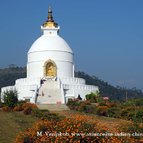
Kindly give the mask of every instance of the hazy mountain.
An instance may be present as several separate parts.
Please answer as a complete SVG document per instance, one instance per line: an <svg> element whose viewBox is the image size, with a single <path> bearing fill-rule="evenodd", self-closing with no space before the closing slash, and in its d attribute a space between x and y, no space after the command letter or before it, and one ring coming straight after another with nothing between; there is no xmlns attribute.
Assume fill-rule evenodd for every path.
<svg viewBox="0 0 143 143"><path fill-rule="evenodd" d="M1 91L1 87L12 85L16 84L15 83L15 81L16 79L26 77L26 68L24 67L20 67L12 66L12 67L1 69L0 70L0 89Z"/></svg>
<svg viewBox="0 0 143 143"><path fill-rule="evenodd" d="M131 89L128 89L120 87L115 87L100 79L95 76L92 76L87 74L83 72L75 72L75 76L78 77L83 78L85 79L87 84L94 85L100 86L99 87L101 96L108 96L111 98L109 99L118 100L124 100L128 98L136 98L143 97L143 95L142 91L135 88ZM15 80L19 78L22 78L26 77L26 68L24 67L18 67L13 65L8 68L0 69L0 88L6 86L13 85L15 84Z"/></svg>
<svg viewBox="0 0 143 143"><path fill-rule="evenodd" d="M125 100L131 98L136 98L143 97L143 92L140 90L135 88L131 89L129 89L117 86L118 87L115 87L111 85L95 76L91 76L83 72L75 72L75 76L78 77L86 79L86 82L87 84L96 85L99 87L100 93L103 96L107 96L114 100Z"/></svg>

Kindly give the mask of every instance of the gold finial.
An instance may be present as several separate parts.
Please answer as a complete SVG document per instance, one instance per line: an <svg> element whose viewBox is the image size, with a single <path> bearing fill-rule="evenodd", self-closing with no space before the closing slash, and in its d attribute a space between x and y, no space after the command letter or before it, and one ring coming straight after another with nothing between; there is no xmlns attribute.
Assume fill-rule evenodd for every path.
<svg viewBox="0 0 143 143"><path fill-rule="evenodd" d="M57 27L58 25L58 24L54 22L52 14L52 10L50 6L49 6L48 11L48 15L47 19L48 17L47 21L42 25L45 27Z"/></svg>

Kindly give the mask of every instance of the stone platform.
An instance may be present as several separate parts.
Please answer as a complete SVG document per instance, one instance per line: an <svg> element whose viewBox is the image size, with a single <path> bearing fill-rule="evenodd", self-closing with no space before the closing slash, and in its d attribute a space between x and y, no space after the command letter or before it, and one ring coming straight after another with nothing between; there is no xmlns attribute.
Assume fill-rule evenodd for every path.
<svg viewBox="0 0 143 143"><path fill-rule="evenodd" d="M66 107L66 104L37 104L37 107L42 110L56 111L61 111L70 110L67 105Z"/></svg>

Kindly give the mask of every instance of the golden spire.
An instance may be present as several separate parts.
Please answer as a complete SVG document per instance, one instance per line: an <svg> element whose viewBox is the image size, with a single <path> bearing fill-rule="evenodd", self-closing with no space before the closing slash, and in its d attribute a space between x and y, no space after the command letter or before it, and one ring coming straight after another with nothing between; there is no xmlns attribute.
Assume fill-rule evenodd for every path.
<svg viewBox="0 0 143 143"><path fill-rule="evenodd" d="M57 27L58 25L58 24L54 22L52 14L52 10L51 7L49 7L48 12L48 17L46 18L48 18L46 22L43 24L43 27Z"/></svg>
<svg viewBox="0 0 143 143"><path fill-rule="evenodd" d="M48 18L47 22L54 22L52 14L52 10L51 7L49 7L48 12Z"/></svg>

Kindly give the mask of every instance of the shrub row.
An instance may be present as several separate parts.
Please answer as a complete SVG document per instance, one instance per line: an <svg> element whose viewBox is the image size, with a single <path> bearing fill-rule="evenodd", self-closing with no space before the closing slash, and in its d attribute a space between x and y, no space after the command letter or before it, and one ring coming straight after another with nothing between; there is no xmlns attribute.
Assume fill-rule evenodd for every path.
<svg viewBox="0 0 143 143"><path fill-rule="evenodd" d="M55 113L51 113L47 110L39 110L36 105L37 104L27 103L21 103L19 104L13 108L11 108L7 106L2 107L2 111L6 112L15 111L15 112L22 111L23 113L23 114L27 115L31 115L38 118L43 120L46 119L50 121L55 120L53 121L57 121L61 120L61 117L59 116Z"/></svg>
<svg viewBox="0 0 143 143"><path fill-rule="evenodd" d="M97 114L97 115L110 117L126 119L126 120L130 120L134 121L143 122L143 106L138 107L132 106L125 106L111 102L102 102L98 104L97 103L95 104L96 103L91 103L88 101L84 101L74 100L70 99L67 104L71 110L74 110L86 113Z"/></svg>
<svg viewBox="0 0 143 143"><path fill-rule="evenodd" d="M17 106L13 107L6 106L6 105L2 107L2 111L8 112L13 111L23 111L23 113L27 115L32 113L32 110L36 108L37 108L36 104L28 103L19 103L21 104L17 104Z"/></svg>
<svg viewBox="0 0 143 143"><path fill-rule="evenodd" d="M72 110L74 110L87 113L92 113L90 114L94 113L95 109L95 105L93 105L88 101L82 101L69 99L68 103L67 104L68 107Z"/></svg>

